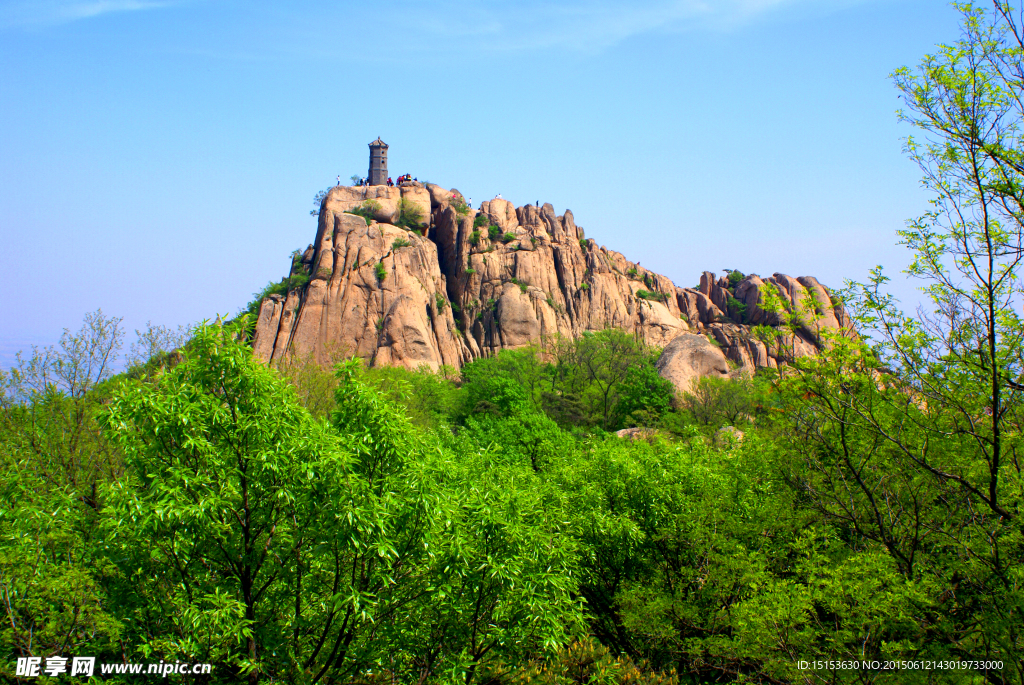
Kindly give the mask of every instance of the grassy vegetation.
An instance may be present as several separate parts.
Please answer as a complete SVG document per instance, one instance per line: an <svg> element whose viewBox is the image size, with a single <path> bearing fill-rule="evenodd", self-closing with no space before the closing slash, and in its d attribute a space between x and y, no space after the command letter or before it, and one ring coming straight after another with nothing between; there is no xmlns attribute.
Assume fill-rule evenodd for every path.
<svg viewBox="0 0 1024 685"><path fill-rule="evenodd" d="M374 199L367 199L358 206L345 211L345 213L357 215L363 217L368 226L374 218L374 216L382 211L382 205Z"/></svg>
<svg viewBox="0 0 1024 685"><path fill-rule="evenodd" d="M417 229L425 226L425 219L423 210L417 205L405 198L401 198L398 203L399 215L395 225L404 228Z"/></svg>
<svg viewBox="0 0 1024 685"><path fill-rule="evenodd" d="M641 299L662 302L667 302L669 298L669 293L655 292L641 289L636 292L636 296Z"/></svg>
<svg viewBox="0 0 1024 685"><path fill-rule="evenodd" d="M456 211L456 216L460 219L468 215L471 209L469 206L461 196L453 196L450 202L450 206Z"/></svg>

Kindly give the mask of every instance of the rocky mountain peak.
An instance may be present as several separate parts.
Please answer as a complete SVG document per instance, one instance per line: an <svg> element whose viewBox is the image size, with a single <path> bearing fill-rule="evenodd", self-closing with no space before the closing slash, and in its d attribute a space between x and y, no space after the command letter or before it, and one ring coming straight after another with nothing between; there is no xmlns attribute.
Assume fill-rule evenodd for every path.
<svg viewBox="0 0 1024 685"><path fill-rule="evenodd" d="M329 350L358 355L376 364L459 368L473 359L509 349L612 327L630 330L651 346L665 348L658 368L681 389L696 375L727 375L786 363L790 357L816 353L823 329L852 331L847 315L815 278L702 273L699 288L684 288L586 237L569 210L558 216L551 204L516 206L501 197L481 203L478 211L467 206L459 190L409 181L398 186L334 187L321 204L316 238L297 263L311 277L307 286L267 299L260 305L253 350L264 361L276 360L289 353L312 355L327 364ZM773 285L783 303L793 311L806 312L796 332L771 349L752 335L752 325L779 326L778 315L762 309L764 284Z"/></svg>

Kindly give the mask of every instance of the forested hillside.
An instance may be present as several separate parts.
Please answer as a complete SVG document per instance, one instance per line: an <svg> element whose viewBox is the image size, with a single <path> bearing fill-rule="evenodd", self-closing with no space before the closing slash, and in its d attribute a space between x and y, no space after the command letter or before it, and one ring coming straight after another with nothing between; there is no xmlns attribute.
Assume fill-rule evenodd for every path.
<svg viewBox="0 0 1024 685"><path fill-rule="evenodd" d="M218 683L463 683L477 685L600 683L1024 683L1024 484L1020 451L1024 418L1020 265L1024 255L1024 158L1016 141L1022 113L1024 34L999 2L989 13L966 7L962 41L893 76L922 139L907 146L935 194L934 209L900 232L930 300L927 311L909 316L886 293L883 271L839 293L859 335L823 332L821 351L747 377L697 379L681 393L654 367L660 351L636 334L612 328L484 356L455 369L373 367L329 349L263 363L252 353L254 318L198 326L182 338L151 328L133 349L126 372L114 374L123 336L118 321L95 312L80 331L0 374L0 454L6 474L0 490L0 677L14 683L17 658L92 655L101 663L212 663L211 673L167 680ZM756 328L767 344L795 335L808 313L789 314L766 287L764 303L781 323ZM105 682L137 682L143 678L114 674Z"/></svg>

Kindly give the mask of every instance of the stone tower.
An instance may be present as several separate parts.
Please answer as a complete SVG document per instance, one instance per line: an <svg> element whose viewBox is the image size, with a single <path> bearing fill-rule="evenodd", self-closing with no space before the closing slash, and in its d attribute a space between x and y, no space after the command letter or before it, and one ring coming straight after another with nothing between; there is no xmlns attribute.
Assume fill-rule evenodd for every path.
<svg viewBox="0 0 1024 685"><path fill-rule="evenodd" d="M387 153L388 145L379 138L369 144L370 152L370 158L368 175L369 185L386 185L388 176L387 165Z"/></svg>

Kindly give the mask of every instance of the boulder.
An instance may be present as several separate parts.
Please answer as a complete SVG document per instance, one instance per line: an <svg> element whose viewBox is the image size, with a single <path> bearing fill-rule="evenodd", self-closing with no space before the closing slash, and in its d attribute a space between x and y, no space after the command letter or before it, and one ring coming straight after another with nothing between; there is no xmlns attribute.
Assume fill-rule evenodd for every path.
<svg viewBox="0 0 1024 685"><path fill-rule="evenodd" d="M726 358L721 349L710 342L706 336L690 333L682 333L672 340L664 349L657 362L659 375L673 383L678 393L689 392L695 379L706 376L725 378L729 375L730 367Z"/></svg>
<svg viewBox="0 0 1024 685"><path fill-rule="evenodd" d="M353 187L343 186L336 186L330 190L321 207L321 216L326 208L336 214L350 210L369 202L376 203L373 219L383 223L393 223L397 221L399 216L399 201L402 196L401 188L384 186Z"/></svg>
<svg viewBox="0 0 1024 685"><path fill-rule="evenodd" d="M643 439L650 439L656 434L656 430L651 428L634 427L617 430L614 434L618 437L632 441Z"/></svg>
<svg viewBox="0 0 1024 685"><path fill-rule="evenodd" d="M714 442L717 447L722 448L729 448L743 441L745 434L734 426L726 426L719 429L714 436Z"/></svg>
<svg viewBox="0 0 1024 685"><path fill-rule="evenodd" d="M480 211L488 216L490 223L499 226L503 233L512 231L519 226L519 223L515 209L511 202L503 199L495 198L495 199L481 203L480 207Z"/></svg>
<svg viewBox="0 0 1024 685"><path fill-rule="evenodd" d="M431 207L432 211L450 202L452 196L451 192L435 184L427 183L425 187L430 197Z"/></svg>

